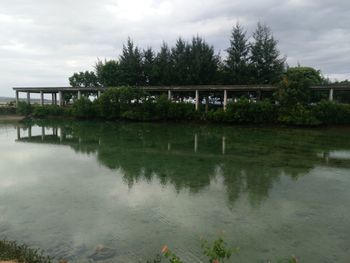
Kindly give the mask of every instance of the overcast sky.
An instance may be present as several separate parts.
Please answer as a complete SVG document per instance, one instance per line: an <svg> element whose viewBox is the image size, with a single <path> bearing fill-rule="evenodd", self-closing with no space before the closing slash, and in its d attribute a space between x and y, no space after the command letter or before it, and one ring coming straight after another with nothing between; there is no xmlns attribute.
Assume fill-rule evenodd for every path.
<svg viewBox="0 0 350 263"><path fill-rule="evenodd" d="M151 46L158 49L163 40L172 45L179 36L189 40L193 35L198 34L203 37L223 55L229 44L230 32L234 24L238 21L245 26L249 34L254 30L257 22L262 22L271 27L282 54L287 56L288 64L292 66L298 64L318 68L327 76L341 80L350 77L350 0L247 0L241 1L231 0L88 0L0 0L0 96L13 96L12 86L49 86L68 85L68 78L73 72L92 69L97 58L115 58L119 56L123 45L129 35L140 48Z"/></svg>

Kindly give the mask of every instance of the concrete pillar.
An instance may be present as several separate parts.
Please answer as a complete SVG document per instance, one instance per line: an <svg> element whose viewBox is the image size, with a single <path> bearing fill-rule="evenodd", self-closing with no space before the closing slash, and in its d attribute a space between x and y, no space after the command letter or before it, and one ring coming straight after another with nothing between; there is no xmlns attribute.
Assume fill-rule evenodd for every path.
<svg viewBox="0 0 350 263"><path fill-rule="evenodd" d="M329 101L333 101L334 99L334 90L332 87L329 91Z"/></svg>
<svg viewBox="0 0 350 263"><path fill-rule="evenodd" d="M172 94L171 90L168 90L168 100L172 101L171 100L172 98Z"/></svg>
<svg viewBox="0 0 350 263"><path fill-rule="evenodd" d="M262 94L261 90L258 90L256 96L257 96L256 100L257 98L257 101L261 101L262 95Z"/></svg>
<svg viewBox="0 0 350 263"><path fill-rule="evenodd" d="M57 93L54 93L54 102L56 106L57 104Z"/></svg>
<svg viewBox="0 0 350 263"><path fill-rule="evenodd" d="M59 91L59 105L62 106L63 106L63 92L61 91Z"/></svg>
<svg viewBox="0 0 350 263"><path fill-rule="evenodd" d="M222 138L222 154L225 155L226 153L226 138L224 135Z"/></svg>
<svg viewBox="0 0 350 263"><path fill-rule="evenodd" d="M55 93L52 93L52 105L55 105Z"/></svg>
<svg viewBox="0 0 350 263"><path fill-rule="evenodd" d="M64 138L64 133L62 128L60 128L60 135L59 133L60 142L63 142Z"/></svg>
<svg viewBox="0 0 350 263"><path fill-rule="evenodd" d="M17 126L17 140L20 140L21 138L20 128L21 127Z"/></svg>
<svg viewBox="0 0 350 263"><path fill-rule="evenodd" d="M45 105L44 104L44 95L43 91L40 91L40 98L41 106Z"/></svg>
<svg viewBox="0 0 350 263"><path fill-rule="evenodd" d="M209 96L207 96L209 95L205 96L205 103L206 101L205 108L205 113L208 113L209 107Z"/></svg>
<svg viewBox="0 0 350 263"><path fill-rule="evenodd" d="M19 98L19 91L16 91L16 106L18 106Z"/></svg>
<svg viewBox="0 0 350 263"><path fill-rule="evenodd" d="M29 126L28 129L28 137L31 138L32 136L32 126Z"/></svg>
<svg viewBox="0 0 350 263"><path fill-rule="evenodd" d="M27 103L30 104L30 92L27 92Z"/></svg>
<svg viewBox="0 0 350 263"><path fill-rule="evenodd" d="M45 138L45 127L42 127L42 131L41 138L43 142Z"/></svg>
<svg viewBox="0 0 350 263"><path fill-rule="evenodd" d="M78 99L81 99L81 92L82 91L78 90Z"/></svg>
<svg viewBox="0 0 350 263"><path fill-rule="evenodd" d="M224 90L224 94L223 105L223 110L226 111L227 105L227 90Z"/></svg>
<svg viewBox="0 0 350 263"><path fill-rule="evenodd" d="M199 92L197 89L195 92L195 110L198 111L199 109Z"/></svg>
<svg viewBox="0 0 350 263"><path fill-rule="evenodd" d="M194 152L197 153L198 149L198 134L196 133L194 137Z"/></svg>
<svg viewBox="0 0 350 263"><path fill-rule="evenodd" d="M98 92L97 97L99 98L101 95L101 91L99 89Z"/></svg>

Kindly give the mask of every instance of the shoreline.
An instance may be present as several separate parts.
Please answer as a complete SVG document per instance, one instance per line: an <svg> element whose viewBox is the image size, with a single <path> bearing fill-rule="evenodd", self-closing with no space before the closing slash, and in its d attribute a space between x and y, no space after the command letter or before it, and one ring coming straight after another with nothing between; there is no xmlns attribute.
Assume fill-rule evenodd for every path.
<svg viewBox="0 0 350 263"><path fill-rule="evenodd" d="M18 122L22 121L27 118L25 116L17 115L0 115L0 121L13 122Z"/></svg>

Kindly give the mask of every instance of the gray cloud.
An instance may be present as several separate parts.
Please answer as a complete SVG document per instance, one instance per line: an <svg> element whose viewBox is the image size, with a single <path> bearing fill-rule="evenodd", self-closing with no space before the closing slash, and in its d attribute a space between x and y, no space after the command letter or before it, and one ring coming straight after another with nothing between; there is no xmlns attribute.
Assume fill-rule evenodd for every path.
<svg viewBox="0 0 350 263"><path fill-rule="evenodd" d="M332 78L350 78L350 1L312 0L308 1L296 0L283 1L271 0L248 0L244 1L230 0L115 0L102 0L98 1L86 0L50 0L2 0L0 6L0 95L12 96L11 86L50 85L67 85L67 78L75 71L91 69L97 58L113 58L119 56L123 43L129 35L142 48L149 46L158 48L163 40L172 45L178 36L189 38L196 33L200 35L213 45L223 56L228 45L231 28L238 21L246 27L250 35L258 21L264 22L270 26L279 42L281 53L287 55L289 65L301 64L321 69L324 74Z"/></svg>

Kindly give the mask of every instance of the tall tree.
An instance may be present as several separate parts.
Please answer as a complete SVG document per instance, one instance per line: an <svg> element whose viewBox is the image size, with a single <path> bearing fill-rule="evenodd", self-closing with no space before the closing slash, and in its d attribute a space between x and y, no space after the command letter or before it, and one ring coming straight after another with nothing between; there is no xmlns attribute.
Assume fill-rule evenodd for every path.
<svg viewBox="0 0 350 263"><path fill-rule="evenodd" d="M155 85L171 85L173 77L172 76L172 65L171 52L168 46L164 41L155 59L155 64L154 71L155 77L154 75L155 81L154 79Z"/></svg>
<svg viewBox="0 0 350 263"><path fill-rule="evenodd" d="M88 88L95 87L99 86L98 80L94 72L90 71L86 71L84 72L74 73L73 76L70 77L69 80L71 86L77 88L79 87L84 88Z"/></svg>
<svg viewBox="0 0 350 263"><path fill-rule="evenodd" d="M156 80L155 71L155 54L152 48L150 47L143 51L142 65L144 86L145 85L155 85Z"/></svg>
<svg viewBox="0 0 350 263"><path fill-rule="evenodd" d="M99 82L102 86L107 87L115 87L120 85L121 84L120 79L120 66L118 62L119 61L111 60L108 61L106 60L103 62L99 60L96 64L95 67L96 74Z"/></svg>
<svg viewBox="0 0 350 263"><path fill-rule="evenodd" d="M255 82L261 84L269 84L278 82L284 69L285 58L280 58L280 53L277 47L278 42L274 38L269 27L258 22L256 30L253 35L254 42L251 45L251 55L250 59L252 64L253 73L254 73Z"/></svg>
<svg viewBox="0 0 350 263"><path fill-rule="evenodd" d="M172 84L177 85L185 85L189 83L189 60L190 48L187 42L185 42L182 38L178 38L178 39L175 46L171 50L171 56L173 70L172 73L173 80L172 78Z"/></svg>
<svg viewBox="0 0 350 263"><path fill-rule="evenodd" d="M230 43L230 47L226 50L228 54L228 56L224 63L226 63L227 79L228 84L247 84L249 77L249 56L250 48L246 34L246 32L242 26L238 22L233 28L231 35Z"/></svg>
<svg viewBox="0 0 350 263"><path fill-rule="evenodd" d="M201 38L198 36L193 38L191 43L189 46L189 59L185 62L187 62L186 68L188 69L188 83L186 84L201 85L208 84L212 84L214 80L217 73L219 60L217 55L215 55L214 48L208 44Z"/></svg>
<svg viewBox="0 0 350 263"><path fill-rule="evenodd" d="M121 72L120 80L122 85L138 86L143 84L142 69L142 55L138 47L135 47L134 44L130 38L128 38L127 44L123 46L123 50L122 54L119 59L119 63Z"/></svg>

